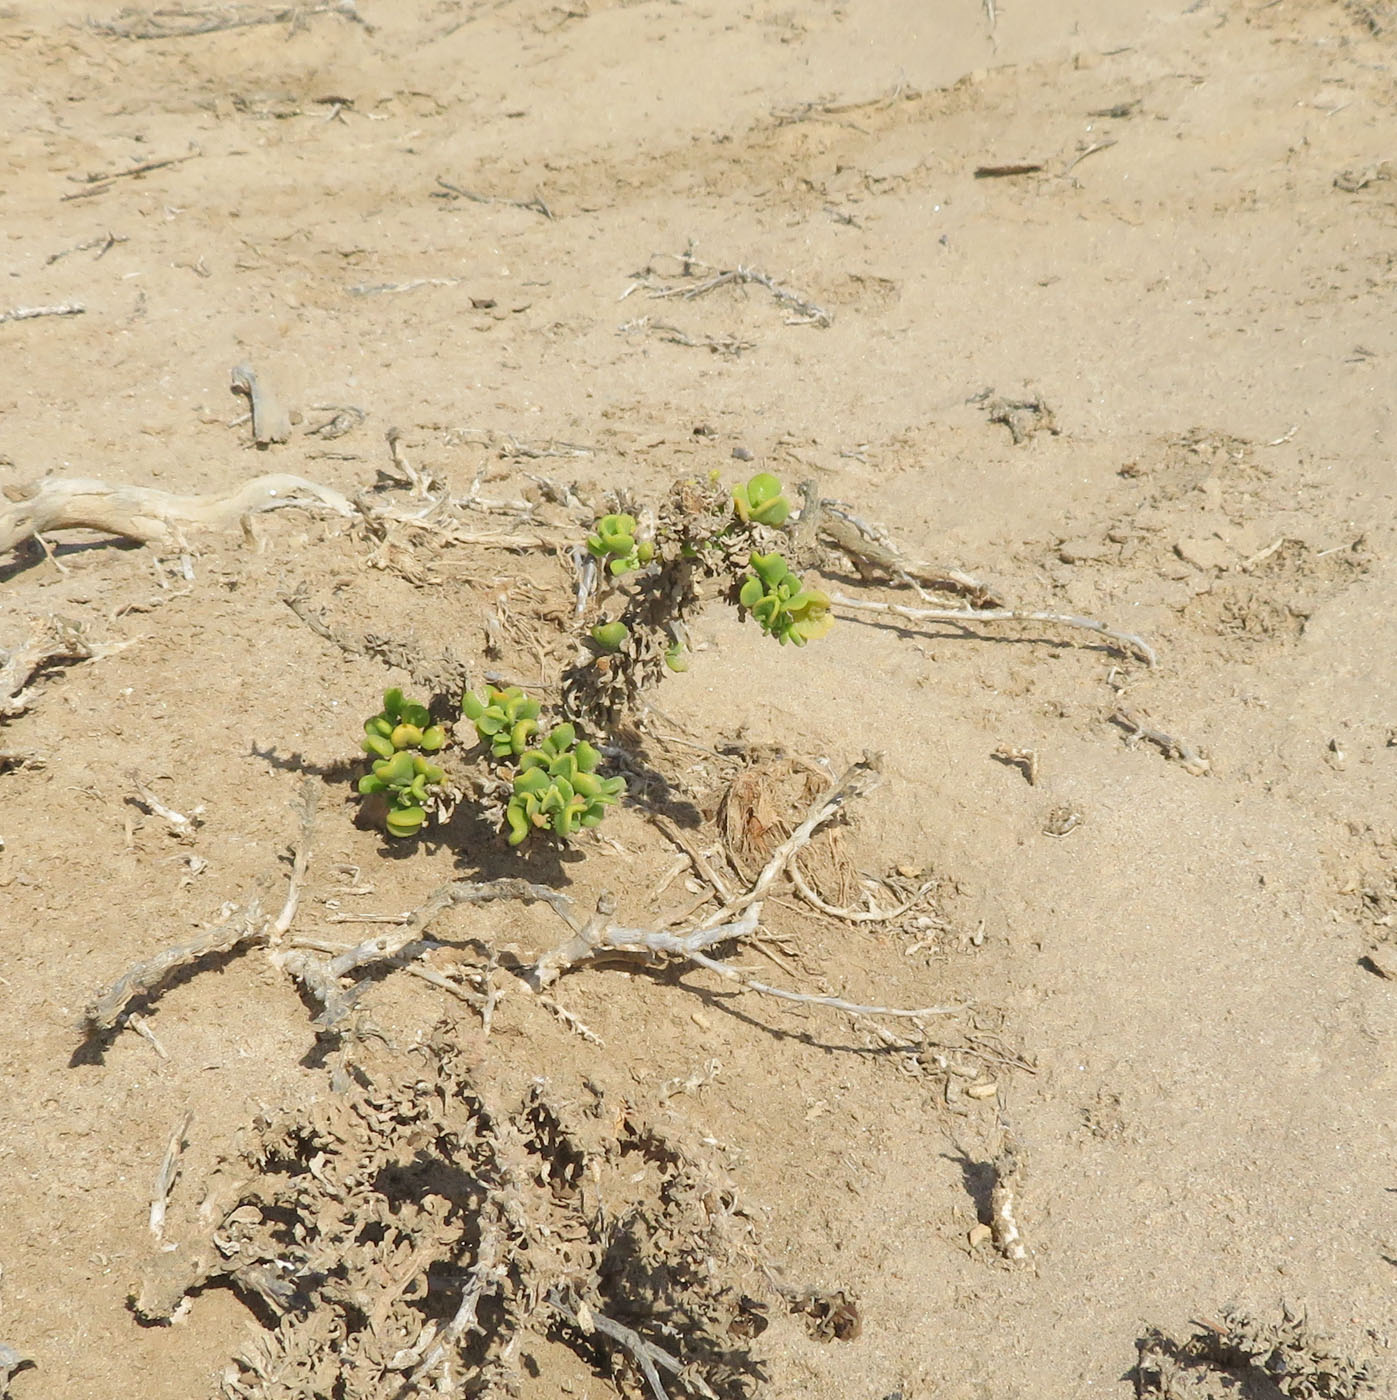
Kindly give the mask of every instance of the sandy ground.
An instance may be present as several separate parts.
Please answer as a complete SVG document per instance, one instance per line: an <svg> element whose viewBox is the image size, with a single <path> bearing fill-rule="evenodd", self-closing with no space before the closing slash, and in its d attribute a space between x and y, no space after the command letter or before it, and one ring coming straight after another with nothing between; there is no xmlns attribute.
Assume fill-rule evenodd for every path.
<svg viewBox="0 0 1397 1400"><path fill-rule="evenodd" d="M692 667L657 693L648 753L704 816L692 839L722 859L710 800L732 773L708 753L738 736L842 767L870 747L887 753L885 783L840 833L859 871L927 871L936 903L892 926L831 921L784 894L769 905L770 951L733 960L782 985L899 1006L942 1005L914 1055L889 1053L873 1021L737 993L709 974L642 976L600 965L564 979L558 1000L604 1044L588 1042L514 993L487 1042L474 1011L405 975L375 979L359 1007L391 1043L411 1045L447 1017L487 1064L546 1080L565 1099L601 1081L722 1162L769 1275L856 1299L861 1335L822 1341L767 1293L758 1395L856 1400L1020 1400L1157 1393L1132 1367L1151 1326L1181 1340L1233 1304L1267 1320L1298 1310L1389 1390L1397 1239L1392 918L1397 915L1397 583L1392 448L1397 279L1397 13L1384 4L921 0L837 3L397 0L183 37L140 39L140 15L62 0L1 8L0 486L79 476L182 492L226 492L264 471L294 473L354 495L391 465L385 434L451 494L515 500L536 475L651 501L679 474L812 476L919 557L969 570L1022 607L1088 615L1152 641L1157 667L1053 625L892 626L849 612L818 645L781 650L718 604L702 615ZM63 618L108 654L42 671L1 726L0 1340L29 1357L14 1396L205 1395L262 1320L230 1289L206 1288L173 1326L139 1326L127 1298L159 1252L146 1218L170 1131L193 1110L164 1253L187 1247L203 1182L256 1114L307 1111L335 1094L313 1013L259 948L175 980L132 1027L94 1047L77 1028L84 1006L133 962L217 923L227 901L279 900L305 774L321 799L299 933L352 942L332 914L410 910L445 879L510 868L503 847L477 836L393 850L357 819L346 776L362 720L404 673L326 643L279 601L298 585L346 633L401 636L528 681L556 681L571 575L564 556L429 542L392 553L338 515L293 509L189 537L188 558L79 531L0 553L0 660ZM695 899L681 880L653 898L677 851L634 801L548 876L583 901L610 887L638 924ZM516 1377L526 1395L644 1393L634 1373L538 1339ZM1006 1127L1026 1159L1016 1207L1031 1259L1015 1266L973 1235ZM296 414L290 441L257 451L228 374L246 361ZM495 912L438 929L533 950L553 936L541 915ZM682 298L685 253L716 269L753 268L828 316L812 317L753 281ZM1339 1394L1195 1366L1168 1394ZM995 397L1044 400L1054 417L1019 443L989 410ZM168 806L203 818L186 841L136 802L133 772ZM1188 745L1198 764L1129 737L1120 710ZM993 753L1033 749L1036 783ZM68 306L81 312L5 321L5 311ZM344 436L313 433L349 405Z"/></svg>

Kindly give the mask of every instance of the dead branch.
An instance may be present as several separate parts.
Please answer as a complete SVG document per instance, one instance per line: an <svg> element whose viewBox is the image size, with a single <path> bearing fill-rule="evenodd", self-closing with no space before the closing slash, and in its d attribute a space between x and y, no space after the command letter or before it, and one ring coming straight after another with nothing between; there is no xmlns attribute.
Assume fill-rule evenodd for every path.
<svg viewBox="0 0 1397 1400"><path fill-rule="evenodd" d="M1111 717L1111 722L1127 730L1127 743L1132 744L1142 740L1157 745L1167 758L1178 760L1185 771L1195 776L1207 776L1211 771L1211 762L1182 740L1156 729L1147 727L1128 711L1120 708Z"/></svg>
<svg viewBox="0 0 1397 1400"><path fill-rule="evenodd" d="M521 200L484 194L462 188L438 176L435 183L441 188L433 194L434 198L445 200L463 199L467 201L482 204L495 204L518 208L539 214L550 222L556 217L538 193L531 200Z"/></svg>
<svg viewBox="0 0 1397 1400"><path fill-rule="evenodd" d="M187 943L165 949L132 967L95 999L85 1012L84 1027L91 1033L106 1032L117 1025L130 1002L158 987L172 971L197 962L204 957L234 951L245 945L261 940L266 930L259 899L255 898L226 920Z"/></svg>
<svg viewBox="0 0 1397 1400"><path fill-rule="evenodd" d="M689 1373L679 1360L630 1328L579 1303L577 1312L563 1304L559 1290L552 1290L546 1300L559 1314L584 1334L597 1333L621 1345L639 1365L650 1387L652 1400L669 1400L658 1373L660 1366L674 1376L682 1376L707 1400L718 1400L715 1392L697 1376Z"/></svg>
<svg viewBox="0 0 1397 1400"><path fill-rule="evenodd" d="M156 1180L149 1216L149 1229L157 1241L162 1239L168 1200L178 1174L180 1159L187 1144L187 1134L193 1118L192 1110L186 1110L172 1132Z"/></svg>
<svg viewBox="0 0 1397 1400"><path fill-rule="evenodd" d="M269 474L253 478L235 491L221 495L183 496L152 488L110 485L93 479L49 479L26 488L24 497L0 511L0 550L10 549L28 537L45 532L74 529L95 529L151 546L179 544L185 527L227 529L249 514L291 507L305 509L325 508L347 517L356 513L350 501L338 491L293 475Z"/></svg>
<svg viewBox="0 0 1397 1400"><path fill-rule="evenodd" d="M846 770L834 787L815 801L802 821L772 855L751 888L742 895L726 904L701 925L701 929L711 928L741 912L763 898L773 883L780 877L795 854L807 844L817 829L840 812L849 801L872 791L881 781L881 756L867 752L863 758Z"/></svg>
<svg viewBox="0 0 1397 1400"><path fill-rule="evenodd" d="M476 1327L479 1306L483 1297L500 1289L506 1278L504 1259L507 1252L504 1247L499 1208L495 1207L480 1223L480 1235L475 1261L462 1291L457 1311L437 1336L421 1359L411 1358L408 1363L417 1362L405 1390L415 1389L451 1354L465 1335Z"/></svg>
<svg viewBox="0 0 1397 1400"><path fill-rule="evenodd" d="M724 879L690 837L666 817L659 813L650 813L650 821L659 831L684 852L696 874L710 885L720 901L732 900L732 892Z"/></svg>
<svg viewBox="0 0 1397 1400"><path fill-rule="evenodd" d="M698 260L689 253L674 256L681 266L681 278L692 279L702 272L710 273L704 280L684 285L667 285L655 282L653 270L648 268L636 276L636 280L622 298L641 286L652 299L680 298L692 301L724 286L752 284L762 286L771 293L778 303L789 308L794 314L788 324L807 324L829 327L834 315L793 290L778 283L771 276L752 267L740 264L726 270Z"/></svg>
<svg viewBox="0 0 1397 1400"><path fill-rule="evenodd" d="M885 527L863 520L846 504L837 500L819 499L813 502L813 534L851 558L861 569L875 568L888 574L894 581L910 585L925 600L927 596L922 587L967 595L976 608L1000 607L1004 603L993 588L961 570L909 559L894 542ZM807 509L811 503L807 496Z"/></svg>
<svg viewBox="0 0 1397 1400"><path fill-rule="evenodd" d="M129 241L129 235L116 235L109 231L105 235L90 239L52 254L44 261L46 267L66 257L79 252L97 249L93 262L99 260L115 245ZM67 311L62 314L73 314Z"/></svg>
<svg viewBox="0 0 1397 1400"><path fill-rule="evenodd" d="M302 25L311 17L328 14L338 15L367 29L372 27L358 14L355 0L327 0L327 3L294 5L259 11L243 6L206 7L201 9L162 9L154 11L131 10L123 12L124 18L117 21L93 22L95 31L114 37L136 40L154 40L190 37L257 26L284 23L294 27Z"/></svg>
<svg viewBox="0 0 1397 1400"><path fill-rule="evenodd" d="M816 910L830 917L849 922L860 923L886 922L908 913L919 904L933 887L935 882L927 881L910 897L890 910L873 909L863 910L837 907L826 902L815 892L800 870L798 864L793 860L788 864L787 871L798 894Z"/></svg>
<svg viewBox="0 0 1397 1400"><path fill-rule="evenodd" d="M0 719L22 714L31 702L26 687L42 671L55 665L99 660L122 651L134 642L97 644L87 641L84 626L59 618L53 618L43 633L8 651L0 648Z"/></svg>
<svg viewBox="0 0 1397 1400"><path fill-rule="evenodd" d="M315 807L315 790L309 778L302 787L300 838L295 848L292 872L283 909L275 920L267 920L262 911L260 896L256 896L221 923L188 943L165 949L132 967L94 1000L85 1013L84 1026L89 1033L101 1033L115 1028L132 1000L157 988L171 972L212 955L233 952L256 943L281 940L294 917L308 860Z"/></svg>
<svg viewBox="0 0 1397 1400"><path fill-rule="evenodd" d="M267 931L267 940L274 947L284 938L295 918L310 856L317 805L317 790L312 781L308 779L303 783L300 803L301 821L299 839L294 849L292 870L282 910Z"/></svg>
<svg viewBox="0 0 1397 1400"><path fill-rule="evenodd" d="M64 303L58 305L43 307L18 307L0 312L0 323L48 317L60 317L84 314L86 309L81 303Z"/></svg>
<svg viewBox="0 0 1397 1400"><path fill-rule="evenodd" d="M1094 620L1079 616L1052 612L1011 608L914 608L883 602L855 599L836 593L830 596L834 603L854 610L889 614L913 621L948 622L963 626L1006 621L1046 623L1085 630L1114 642L1128 654L1132 654L1152 668L1158 663L1154 649L1139 636L1110 628Z"/></svg>
<svg viewBox="0 0 1397 1400"><path fill-rule="evenodd" d="M248 398L250 407L254 442L259 449L265 449L273 443L283 443L289 441L293 430L290 415L278 396L266 387L250 364L242 363L233 368L230 375L230 392Z"/></svg>
<svg viewBox="0 0 1397 1400"><path fill-rule="evenodd" d="M188 840L202 823L204 809L201 805L186 815L160 802L142 780L138 770L130 769L127 775L138 794L134 801L154 816L166 822L177 839Z"/></svg>

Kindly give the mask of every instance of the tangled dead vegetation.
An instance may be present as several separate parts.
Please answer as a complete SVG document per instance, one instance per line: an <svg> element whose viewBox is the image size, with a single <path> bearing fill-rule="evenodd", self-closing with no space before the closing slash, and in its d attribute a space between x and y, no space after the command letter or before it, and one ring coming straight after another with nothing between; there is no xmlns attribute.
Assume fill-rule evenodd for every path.
<svg viewBox="0 0 1397 1400"><path fill-rule="evenodd" d="M1347 1356L1311 1329L1307 1318L1284 1307L1279 1322L1265 1322L1237 1309L1224 1310L1220 1321L1199 1320L1195 1334L1181 1344L1158 1329L1150 1329L1139 1342L1140 1359L1134 1373L1137 1396L1181 1400L1211 1400L1240 1393L1285 1396L1292 1400L1354 1400L1377 1391L1369 1366Z"/></svg>
<svg viewBox="0 0 1397 1400"><path fill-rule="evenodd" d="M527 1075L492 1083L453 1027L442 1025L424 1043L402 1052L376 1036L347 1040L333 1062L331 1094L308 1110L254 1122L235 1157L217 1171L179 1249L160 1255L131 1301L148 1324L171 1321L192 1293L217 1284L234 1288L262 1324L222 1375L222 1394L240 1400L387 1400L423 1392L513 1396L534 1347L560 1342L626 1395L693 1395L722 1400L750 1395L764 1370L748 1344L768 1326L767 1307L751 1294L771 1293L836 1336L857 1335L857 1306L843 1296L773 1285L759 1266L749 1225L720 1169L643 1118L632 1104L590 1083L584 1100L568 1101Z"/></svg>

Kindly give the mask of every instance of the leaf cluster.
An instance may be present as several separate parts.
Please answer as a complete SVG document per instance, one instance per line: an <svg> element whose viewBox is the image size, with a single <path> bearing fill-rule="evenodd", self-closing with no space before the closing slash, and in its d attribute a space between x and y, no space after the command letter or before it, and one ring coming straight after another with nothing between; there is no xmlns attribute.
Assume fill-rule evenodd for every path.
<svg viewBox="0 0 1397 1400"><path fill-rule="evenodd" d="M637 540L638 522L634 516L626 513L613 513L600 517L587 541L588 551L598 562L604 564L614 578L639 569L649 563L654 556L654 545L650 540Z"/></svg>
<svg viewBox="0 0 1397 1400"><path fill-rule="evenodd" d="M604 779L595 774L601 755L588 741L578 739L573 725L564 722L552 730L537 747L522 753L506 813L509 845L517 846L535 830L549 830L566 841L579 828L596 827L626 787L622 777Z"/></svg>
<svg viewBox="0 0 1397 1400"><path fill-rule="evenodd" d="M776 637L781 644L804 645L807 641L825 636L833 625L829 597L819 589L809 588L790 568L783 556L777 552L763 554L753 551L749 560L753 572L744 579L739 591L739 600L768 634Z"/></svg>
<svg viewBox="0 0 1397 1400"><path fill-rule="evenodd" d="M358 790L361 795L383 794L389 803L384 825L391 836L406 837L417 834L426 819L426 804L433 790L445 781L445 771L425 756L441 749L447 740L444 728L431 724L426 706L405 699L400 688L386 690L383 710L365 722L364 751L374 757L370 773L359 779Z"/></svg>

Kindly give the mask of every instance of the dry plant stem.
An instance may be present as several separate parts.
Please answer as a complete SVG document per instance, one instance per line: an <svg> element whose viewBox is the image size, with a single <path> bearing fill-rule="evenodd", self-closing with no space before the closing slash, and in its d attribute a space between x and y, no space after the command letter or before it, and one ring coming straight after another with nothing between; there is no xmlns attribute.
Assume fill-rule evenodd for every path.
<svg viewBox="0 0 1397 1400"><path fill-rule="evenodd" d="M243 362L232 369L230 379L232 392L247 397L250 403L254 441L259 448L265 448L273 443L284 443L291 438L292 426L290 416L278 396L265 387L251 366Z"/></svg>
<svg viewBox="0 0 1397 1400"><path fill-rule="evenodd" d="M282 910L267 930L267 941L274 947L279 944L289 930L295 918L310 856L314 823L317 805L317 793L312 781L308 779L303 783L300 804L301 817L300 838L294 849L292 872Z"/></svg>
<svg viewBox="0 0 1397 1400"><path fill-rule="evenodd" d="M131 769L127 776L136 790L139 802L154 816L168 823L174 836L182 840L188 840L202 821L203 807L196 808L190 815L186 815L160 802L143 782L137 770Z"/></svg>
<svg viewBox="0 0 1397 1400"><path fill-rule="evenodd" d="M631 1355L640 1367L650 1387L652 1400L669 1400L658 1373L658 1368L662 1367L673 1375L681 1376L685 1368L677 1359L629 1328L591 1309L584 1316L574 1311L561 1301L561 1295L555 1290L548 1295L547 1302L561 1315L581 1331L598 1333L619 1344ZM688 1383L708 1400L717 1400L715 1393L697 1376L687 1377Z"/></svg>
<svg viewBox="0 0 1397 1400"><path fill-rule="evenodd" d="M274 921L268 922L262 912L260 897L254 897L248 904L223 923L185 944L164 950L131 968L89 1006L85 1015L85 1026L91 1033L113 1029L132 1000L158 986L171 971L214 954L230 952L246 944L282 939L294 917L309 855L311 829L315 808L315 792L310 779L303 786L301 804L301 838L295 850L293 869L283 910Z"/></svg>
<svg viewBox="0 0 1397 1400"><path fill-rule="evenodd" d="M153 989L173 970L194 963L207 956L233 951L242 945L260 939L265 929L259 900L255 898L225 922L214 927L188 943L165 949L131 968L89 1006L85 1014L85 1026L92 1032L108 1031L116 1026L129 1003L137 997Z"/></svg>
<svg viewBox="0 0 1397 1400"><path fill-rule="evenodd" d="M1211 762L1185 742L1159 730L1145 726L1129 712L1122 709L1111 715L1111 721L1129 730L1127 742L1132 743L1142 740L1149 742L1160 748L1167 758L1177 759L1185 770L1193 776L1207 776L1211 771Z"/></svg>
<svg viewBox="0 0 1397 1400"><path fill-rule="evenodd" d="M924 598L923 586L934 590L964 594L979 608L1000 607L1004 602L990 586L964 571L909 559L897 546L882 526L864 520L842 501L822 498L814 501L811 513L813 533L855 561L884 571L896 581L908 583ZM813 490L805 495L808 503L814 495Z"/></svg>
<svg viewBox="0 0 1397 1400"><path fill-rule="evenodd" d="M35 533L75 529L96 529L144 544L179 544L183 527L230 528L246 515L287 507L326 508L347 517L356 514L350 501L337 491L293 475L269 474L252 479L237 490L223 495L181 496L156 489L134 486L113 486L93 479L59 479L40 482L25 499L0 509L0 550L8 550Z"/></svg>
<svg viewBox="0 0 1397 1400"><path fill-rule="evenodd" d="M482 1219L480 1238L475 1263L463 1288L457 1311L418 1362L400 1394L405 1395L419 1388L436 1368L452 1354L461 1338L476 1328L479 1305L483 1297L498 1290L505 1276L503 1234L497 1210L492 1210L490 1218Z"/></svg>
<svg viewBox="0 0 1397 1400"><path fill-rule="evenodd" d="M1139 636L1115 630L1097 621L1079 616L1042 611L1005 608L973 609L929 608L913 608L897 604L855 599L836 593L830 596L835 604L854 610L888 614L912 621L945 622L966 626L1005 621L1047 623L1085 630L1114 642L1152 668L1158 663L1154 649Z"/></svg>
<svg viewBox="0 0 1397 1400"><path fill-rule="evenodd" d="M886 1006L855 1003L837 997L791 991L774 987L751 978L740 970L693 950L677 949L695 963L741 985L744 989L794 1003L819 1006L852 1015L875 1016L887 1016L906 1019L915 1019L927 1016L956 1015L961 1008L955 1007L895 1008ZM654 935L658 944L660 936Z"/></svg>
<svg viewBox="0 0 1397 1400"><path fill-rule="evenodd" d="M655 813L650 815L652 824L665 836L683 851L688 858L698 876L710 885L720 900L726 902L732 899L732 892L725 881L691 839L663 814Z"/></svg>
<svg viewBox="0 0 1397 1400"><path fill-rule="evenodd" d="M685 300L696 299L722 286L734 284L755 284L766 288L778 302L790 308L799 319L797 323L806 323L827 327L832 324L833 314L793 291L779 284L770 276L754 268L740 264L730 269L720 269L702 262L688 254L674 255L688 274L689 269L698 268L713 274L697 285L651 288L648 295L657 299L679 297Z"/></svg>
<svg viewBox="0 0 1397 1400"><path fill-rule="evenodd" d="M193 1118L192 1110L186 1110L181 1119L172 1132L156 1180L149 1217L149 1229L156 1240L162 1239L168 1199L178 1173L180 1159L187 1142L187 1134Z"/></svg>
<svg viewBox="0 0 1397 1400"><path fill-rule="evenodd" d="M532 200L520 200L504 197L487 195L465 189L438 176L435 181L443 193L437 197L461 198L473 203L505 205L537 213L549 221L554 220L554 215L541 196L536 194Z"/></svg>
<svg viewBox="0 0 1397 1400"><path fill-rule="evenodd" d="M25 687L44 668L54 663L99 660L125 649L131 642L97 645L88 642L77 625L55 618L48 637L32 639L8 652L0 650L0 719L23 714L31 700Z"/></svg>
<svg viewBox="0 0 1397 1400"><path fill-rule="evenodd" d="M99 32L115 37L139 40L154 40L187 37L270 24L299 24L309 17L324 14L335 14L369 28L357 11L355 0L329 0L329 3L291 6L253 12L239 6L214 7L188 10L168 8L149 12L135 12L127 22L96 23L93 27Z"/></svg>
<svg viewBox="0 0 1397 1400"><path fill-rule="evenodd" d="M700 929L709 929L731 918L765 897L768 890L783 873L794 855L807 844L817 829L840 812L849 801L872 791L881 781L881 755L866 753L864 757L849 768L830 791L818 798L807 811L807 815L787 839L774 852L750 889L725 905L701 925Z"/></svg>
<svg viewBox="0 0 1397 1400"><path fill-rule="evenodd" d="M83 305L75 303L64 303L58 305L43 307L18 307L0 312L0 323L48 317L63 317L84 314L86 309Z"/></svg>
<svg viewBox="0 0 1397 1400"><path fill-rule="evenodd" d="M792 860L787 870L798 894L816 910L833 918L856 923L869 923L884 922L901 916L917 906L933 887L933 882L926 882L907 900L890 910L857 910L837 907L826 902L811 887L796 863Z"/></svg>

